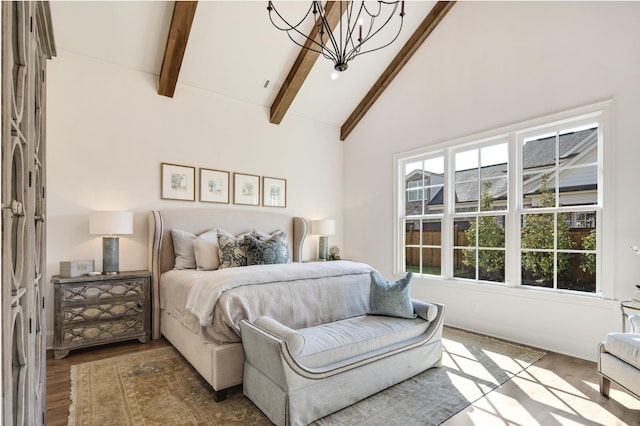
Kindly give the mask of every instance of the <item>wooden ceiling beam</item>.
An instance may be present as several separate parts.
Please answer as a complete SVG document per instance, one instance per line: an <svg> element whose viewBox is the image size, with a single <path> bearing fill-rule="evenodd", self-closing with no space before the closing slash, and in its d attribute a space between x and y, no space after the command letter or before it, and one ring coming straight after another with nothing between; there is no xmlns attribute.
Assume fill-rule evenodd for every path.
<svg viewBox="0 0 640 426"><path fill-rule="evenodd" d="M311 70L319 55L319 53L307 49L313 44L309 39L304 44L305 48L301 49L287 77L281 87L270 109L270 122L274 124L280 124ZM334 29L340 21L340 17L347 7L339 7L340 1L328 1L325 7L325 15L331 28ZM317 22L309 34L308 38L320 43L320 37Z"/></svg>
<svg viewBox="0 0 640 426"><path fill-rule="evenodd" d="M456 1L439 1L434 6L427 16L406 43L355 109L341 127L340 141L344 141L346 138L365 115L375 102L406 64L417 50L433 31L448 12L454 5Z"/></svg>
<svg viewBox="0 0 640 426"><path fill-rule="evenodd" d="M198 1L176 1L174 7L173 14L166 45L159 80L158 94L164 96L173 97L190 32Z"/></svg>

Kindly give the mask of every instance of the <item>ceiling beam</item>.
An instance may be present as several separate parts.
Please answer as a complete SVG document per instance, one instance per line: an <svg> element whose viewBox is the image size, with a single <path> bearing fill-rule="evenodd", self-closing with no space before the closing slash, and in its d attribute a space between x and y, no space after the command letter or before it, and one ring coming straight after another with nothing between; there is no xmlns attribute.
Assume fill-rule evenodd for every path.
<svg viewBox="0 0 640 426"><path fill-rule="evenodd" d="M434 6L427 16L406 43L390 64L374 84L369 91L341 127L340 141L344 141L346 138L365 115L375 102L406 64L417 50L433 31L455 3L455 1L439 1Z"/></svg>
<svg viewBox="0 0 640 426"><path fill-rule="evenodd" d="M174 7L173 14L166 45L159 80L158 94L172 98L174 94L180 70L187 44L198 1L176 1Z"/></svg>
<svg viewBox="0 0 640 426"><path fill-rule="evenodd" d="M308 50L312 44L312 40L322 45L318 29L319 17L318 21L309 34L308 39L304 45L306 47L301 49L287 77L281 87L270 109L270 122L274 124L280 124L285 115L310 72L320 53ZM340 21L341 15L348 7L340 8L339 6L340 1L328 1L325 7L325 15L330 27L334 29Z"/></svg>

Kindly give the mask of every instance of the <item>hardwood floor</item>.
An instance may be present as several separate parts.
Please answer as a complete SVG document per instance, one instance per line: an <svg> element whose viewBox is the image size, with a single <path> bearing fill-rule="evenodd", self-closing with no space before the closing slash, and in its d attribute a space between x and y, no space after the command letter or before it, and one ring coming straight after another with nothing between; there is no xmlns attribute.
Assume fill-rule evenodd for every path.
<svg viewBox="0 0 640 426"><path fill-rule="evenodd" d="M611 398L602 397L599 392L595 363L555 353L548 353L542 359L517 376L488 394L445 422L445 426L484 425L602 425L606 426L623 425L640 426L640 401L620 390L615 384L611 384ZM70 402L70 365L166 346L170 344L163 339L145 344L136 341L114 344L102 347L71 351L68 357L61 360L55 360L50 350L47 355L47 426L67 425L68 413Z"/></svg>

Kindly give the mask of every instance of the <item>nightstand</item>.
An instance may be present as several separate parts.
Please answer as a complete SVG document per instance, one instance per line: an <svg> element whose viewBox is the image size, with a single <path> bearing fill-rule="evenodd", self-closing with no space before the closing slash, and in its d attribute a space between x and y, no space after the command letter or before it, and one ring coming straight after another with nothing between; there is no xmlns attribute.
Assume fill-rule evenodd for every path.
<svg viewBox="0 0 640 426"><path fill-rule="evenodd" d="M150 281L151 273L147 271L131 271L110 275L84 276L73 278L52 277L51 281L54 287L54 341L53 346L55 359L61 359L68 355L70 350L137 338L142 343L149 341L151 336L150 315Z"/></svg>

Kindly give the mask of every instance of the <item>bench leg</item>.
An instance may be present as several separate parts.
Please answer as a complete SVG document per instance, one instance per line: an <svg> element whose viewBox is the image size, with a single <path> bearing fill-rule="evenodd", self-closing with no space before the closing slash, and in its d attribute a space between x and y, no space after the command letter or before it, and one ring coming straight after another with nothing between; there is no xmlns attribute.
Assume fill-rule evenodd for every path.
<svg viewBox="0 0 640 426"><path fill-rule="evenodd" d="M606 397L609 397L610 387L610 380L607 378L601 375L600 377L600 381L599 385L601 394Z"/></svg>
<svg viewBox="0 0 640 426"><path fill-rule="evenodd" d="M238 385L223 389L219 390L213 390L213 397L215 402L220 402L226 400L230 393L234 391L238 391L242 392L242 384Z"/></svg>

